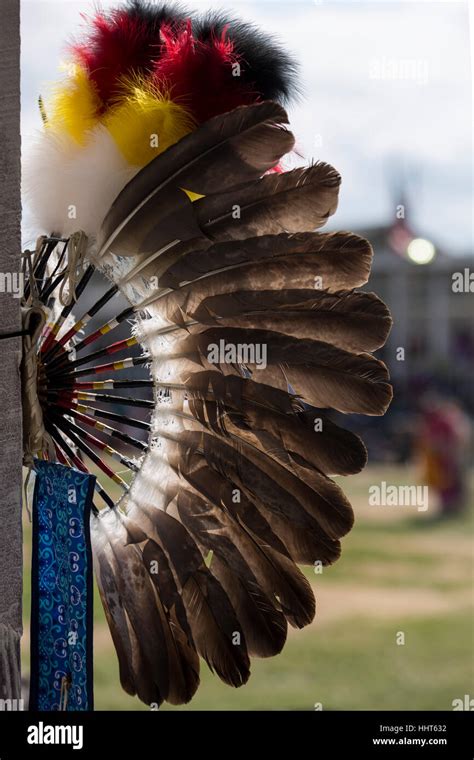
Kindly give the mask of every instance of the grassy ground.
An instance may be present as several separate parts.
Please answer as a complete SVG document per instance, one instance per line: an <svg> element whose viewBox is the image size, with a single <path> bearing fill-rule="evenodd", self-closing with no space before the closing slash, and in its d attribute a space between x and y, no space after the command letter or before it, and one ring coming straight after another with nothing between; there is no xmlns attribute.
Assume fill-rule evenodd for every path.
<svg viewBox="0 0 474 760"><path fill-rule="evenodd" d="M474 674L473 645L474 622L472 604L472 507L463 517L444 521L437 519L431 508L426 512L418 512L412 507L369 507L367 494L369 485L385 480L389 483L416 482L415 475L402 468L372 467L360 475L349 479L343 485L355 508L357 525L344 541L342 558L336 565L317 575L311 567L306 572L314 585L317 602L317 614L314 623L303 631L290 630L287 644L280 657L253 662L251 679L245 687L235 690L225 686L202 665L202 686L192 704L180 709L283 709L313 710L318 703L325 710L394 710L451 709L453 700L473 693ZM131 710L148 709L137 700L123 693L119 684L116 658L98 597L95 606L95 709ZM27 529L25 607L25 630L28 630L29 602L29 529ZM27 658L28 638L25 633L23 647Z"/></svg>

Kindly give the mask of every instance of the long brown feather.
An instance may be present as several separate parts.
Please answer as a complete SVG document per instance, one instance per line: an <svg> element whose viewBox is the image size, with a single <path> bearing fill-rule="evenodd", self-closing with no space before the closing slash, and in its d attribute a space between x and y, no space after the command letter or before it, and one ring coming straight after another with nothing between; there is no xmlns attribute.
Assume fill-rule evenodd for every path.
<svg viewBox="0 0 474 760"><path fill-rule="evenodd" d="M203 298L197 308L184 311L182 304L171 313L165 313L176 326L176 335L181 329L194 334L204 331L209 324L221 327L240 327L246 329L261 329L281 333L298 338L315 339L354 353L373 351L384 345L392 323L388 309L382 301L373 294L352 291L335 293L301 289L284 289L278 290L256 290L232 291ZM155 333L170 335L172 331L160 325Z"/></svg>
<svg viewBox="0 0 474 760"><path fill-rule="evenodd" d="M222 271L212 272L207 276L180 287L175 292L158 292L144 301L142 305L154 304L157 313L173 322L177 308L182 309L183 313L192 313L203 299L219 295L232 293L241 290L270 290L277 291L281 289L324 290L334 293L363 285L367 281L372 255L371 247L363 239L359 239L359 244L356 249L336 248L329 246L327 251L315 241L314 250L310 244L306 246L306 250L258 259Z"/></svg>
<svg viewBox="0 0 474 760"><path fill-rule="evenodd" d="M242 502L242 494L237 501L228 490L226 481L216 471L212 471L198 456L194 456L180 472L186 483L205 505L202 510L190 508L183 516L179 510L182 520L190 530L199 532L203 543L224 559L229 551L239 550L241 556L252 570L254 577L273 604L281 608L292 624L301 627L311 622L315 612L314 599L310 586L305 578L289 558L282 546L272 550L268 543L268 531L264 530L260 535L261 524L253 534L240 519L240 510L231 508L233 504ZM211 535L211 531L226 539L221 544L216 535ZM238 565L234 564L233 571L239 573ZM189 500L186 506L191 507Z"/></svg>
<svg viewBox="0 0 474 760"><path fill-rule="evenodd" d="M391 319L387 308L383 302L372 293L349 292L333 294L326 291L283 290L275 291L239 291L226 295L212 296L203 300L197 310L192 314L192 318L204 324L213 324L225 327L238 326L244 328L269 330L300 338L315 339L355 353L374 351L384 345L391 326Z"/></svg>
<svg viewBox="0 0 474 760"><path fill-rule="evenodd" d="M191 432L171 433L165 428L157 433L164 438L175 442L178 446L171 462L180 467L190 452L201 452L209 466L230 478L238 488L242 488L250 500L261 505L267 518L274 514L285 520L292 520L307 531L307 545L312 547L312 556L309 560L294 556L295 562L312 563L317 559L330 563L339 550L338 538L349 530L353 521L352 509L340 490L329 479L310 482L309 470L303 483L279 462L270 459L256 449L252 450L251 459L248 449L245 454L239 446L234 447L223 440L207 433ZM331 514L334 520L328 519Z"/></svg>
<svg viewBox="0 0 474 760"><path fill-rule="evenodd" d="M294 139L291 133L277 126L288 122L287 116L283 108L271 101L235 110L215 117L168 149L141 170L122 191L112 205L103 223L97 246L99 259L111 250L118 255L149 254L173 239L185 239L194 228L191 205L183 189L199 194L205 194L259 177L293 147Z"/></svg>
<svg viewBox="0 0 474 760"><path fill-rule="evenodd" d="M256 576L255 555L248 546L242 547L241 542L242 530L232 530L232 525L223 510L203 501L197 494L181 490L177 502L177 511L181 521L205 553L213 552L210 569L220 583L227 594L242 626L249 654L262 657L272 656L281 651L286 639L286 622L283 615L277 609L269 584L262 587L260 574Z"/></svg>
<svg viewBox="0 0 474 760"><path fill-rule="evenodd" d="M344 413L383 414L391 400L392 394L387 368L382 362L367 354L354 354L316 340L298 339L278 333L262 330L248 330L237 328L210 328L200 333L175 342L169 351L164 348L161 359L174 360L176 378L188 372L193 363L206 369L213 369L217 366L223 373L245 375L246 370L256 375L258 381L286 391L291 389L312 406L324 408L331 408ZM238 346L262 347L267 351L265 363L257 364L257 354L249 351L245 372L239 363L226 361L225 352L230 347L232 357ZM214 353L223 348L224 354L218 364L214 364Z"/></svg>
<svg viewBox="0 0 474 760"><path fill-rule="evenodd" d="M177 520L163 511L145 504L140 504L141 518L147 525L146 532L161 548L165 553L179 588L195 646L198 652L206 661L211 669L216 671L222 680L234 686L239 686L247 681L250 673L246 644L242 629L229 600L220 585L205 566L203 558L191 536ZM240 633L240 643L237 647L231 643L235 632Z"/></svg>
<svg viewBox="0 0 474 760"><path fill-rule="evenodd" d="M218 404L213 398L205 401L195 400L189 402L189 408L192 415L207 428L219 434L243 441L247 440L272 457L278 457L292 465L296 461L306 467L312 467L327 475L345 475L357 473L365 466L367 457L365 448L359 438L353 434L338 427L315 409L310 413L295 415L285 415L266 408L262 404L242 403L236 408Z"/></svg>
<svg viewBox="0 0 474 760"><path fill-rule="evenodd" d="M136 651L136 640L130 627L118 588L113 566L106 553L108 542L103 534L99 518L91 517L91 536L94 550L93 554L95 573L101 599L118 657L120 681L123 689L132 696L138 692L133 671L133 663L136 658L134 651L134 643Z"/></svg>
<svg viewBox="0 0 474 760"><path fill-rule="evenodd" d="M284 232L300 232L311 231L322 226L336 209L341 178L337 171L328 164L321 162L308 168L298 169L280 174L267 175L261 179L226 192L210 195L198 202L195 209L198 222L208 236L213 240L232 240L267 234L276 234Z"/></svg>
<svg viewBox="0 0 474 760"><path fill-rule="evenodd" d="M368 276L372 257L372 250L368 241L355 234L347 232L320 233L315 232L281 233L215 243L203 240L193 248L190 243L163 272L159 279L159 286L175 288L182 283L193 281L216 271L283 256L292 256L297 253L318 253L318 268L322 269L323 282L321 288L329 287L324 282L324 275L331 277L336 290L352 287L357 287L365 283ZM361 258L364 265L361 269Z"/></svg>

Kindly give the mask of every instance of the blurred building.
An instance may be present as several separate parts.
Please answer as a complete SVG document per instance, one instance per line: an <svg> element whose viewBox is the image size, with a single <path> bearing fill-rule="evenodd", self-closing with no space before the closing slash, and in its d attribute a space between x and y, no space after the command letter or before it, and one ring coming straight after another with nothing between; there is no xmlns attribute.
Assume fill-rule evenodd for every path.
<svg viewBox="0 0 474 760"><path fill-rule="evenodd" d="M474 329L473 308L474 286L474 259L469 255L456 257L436 246L436 242L416 237L406 220L398 220L392 224L357 231L370 241L374 249L374 259L370 281L366 289L376 293L389 305L394 321L393 329L386 346L378 354L389 366L395 384L401 393L423 391L431 389L455 395L469 410L474 411ZM472 273L472 293L469 288Z"/></svg>

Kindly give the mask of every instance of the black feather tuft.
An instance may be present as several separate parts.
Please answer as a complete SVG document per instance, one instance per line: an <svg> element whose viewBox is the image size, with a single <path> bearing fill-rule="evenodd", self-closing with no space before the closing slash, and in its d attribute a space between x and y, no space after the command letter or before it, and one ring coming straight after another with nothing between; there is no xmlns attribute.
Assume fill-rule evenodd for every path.
<svg viewBox="0 0 474 760"><path fill-rule="evenodd" d="M299 67L296 61L275 38L260 30L254 25L228 16L220 11L210 11L194 22L193 32L196 37L202 40L208 40L212 35L220 36L226 28L228 38L234 42L235 50L241 58L242 66L241 79L247 84L252 85L264 100L272 100L283 103L291 101L299 94L298 77Z"/></svg>
<svg viewBox="0 0 474 760"><path fill-rule="evenodd" d="M192 14L180 3L157 3L146 0L128 0L127 6L128 14L131 18L137 19L146 24L152 34L156 34L158 39L160 28L162 24L173 24L190 18Z"/></svg>

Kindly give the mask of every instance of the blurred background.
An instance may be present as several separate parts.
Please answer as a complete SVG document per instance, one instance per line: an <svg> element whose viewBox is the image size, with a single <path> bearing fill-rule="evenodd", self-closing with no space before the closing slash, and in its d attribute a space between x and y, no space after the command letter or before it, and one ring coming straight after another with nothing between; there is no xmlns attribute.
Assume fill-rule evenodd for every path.
<svg viewBox="0 0 474 760"><path fill-rule="evenodd" d="M374 265L369 287L388 303L395 321L391 337L379 355L388 365L394 382L394 402L384 419L354 416L342 422L361 434L369 448L369 466L359 475L339 480L355 508L356 526L344 541L342 558L334 567L305 569L317 593L317 614L314 623L303 631L290 631L288 644L278 658L255 662L249 685L232 691L203 669L203 685L189 707L168 709L392 709L452 709L452 701L473 693L474 671L473 565L472 548L473 502L474 322L473 193L471 20L467 2L303 2L271 0L225 3L196 0L187 4L192 9L223 8L274 33L300 61L302 86L298 101L289 108L291 127L297 137L297 152L287 160L290 167L321 159L334 165L343 176L339 207L328 229L349 229L368 238L374 247ZM64 43L80 26L81 16L94 8L86 2L22 0L22 124L24 161L41 121L36 100L57 77ZM97 595L95 610L95 696L97 709L149 709L120 690L115 653ZM371 505L371 488L382 485L428 486L429 507ZM30 525L26 524L24 657L27 672L30 556ZM38 236L24 207L25 246ZM105 308L98 317L101 324L123 307L115 300L109 314ZM102 284L89 294L92 303Z"/></svg>

